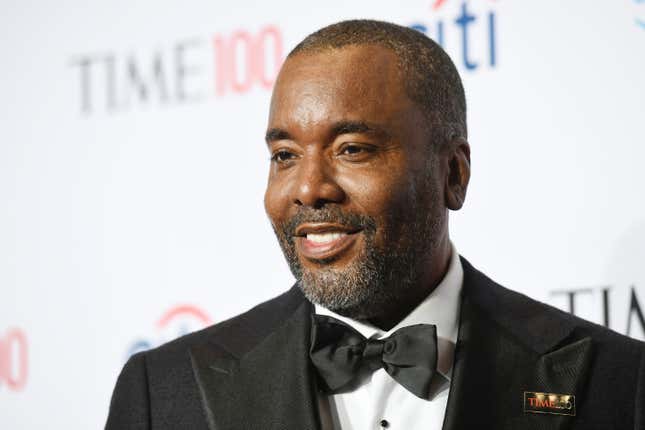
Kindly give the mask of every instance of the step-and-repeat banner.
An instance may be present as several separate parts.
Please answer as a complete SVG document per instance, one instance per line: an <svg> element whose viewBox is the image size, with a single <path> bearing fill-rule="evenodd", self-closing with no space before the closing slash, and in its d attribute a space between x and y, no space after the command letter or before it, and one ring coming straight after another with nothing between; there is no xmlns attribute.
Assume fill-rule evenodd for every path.
<svg viewBox="0 0 645 430"><path fill-rule="evenodd" d="M129 355L234 315L287 289L293 281L264 212L262 201L270 157L263 140L272 85L285 54L308 33L337 20L362 17L388 20L418 29L443 45L461 71L467 92L473 173L466 206L451 218L451 236L461 254L502 284L632 337L645 339L645 47L645 4L644 0L576 1L447 0L286 2L144 1L3 1L0 25L0 415L0 429L89 429L102 427L117 374Z"/></svg>

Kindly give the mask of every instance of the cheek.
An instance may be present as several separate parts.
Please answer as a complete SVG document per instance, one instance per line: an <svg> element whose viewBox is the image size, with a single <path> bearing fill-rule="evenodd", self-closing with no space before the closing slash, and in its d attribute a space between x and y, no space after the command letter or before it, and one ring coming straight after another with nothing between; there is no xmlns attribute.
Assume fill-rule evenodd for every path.
<svg viewBox="0 0 645 430"><path fill-rule="evenodd" d="M283 221L284 216L283 212L286 210L287 206L285 187L282 187L277 181L269 179L264 197L264 204L265 210L270 220L274 225L279 222Z"/></svg>
<svg viewBox="0 0 645 430"><path fill-rule="evenodd" d="M405 171L400 169L384 169L369 175L364 175L345 182L344 187L355 209L362 214L374 218L377 224L377 233L381 234L389 233L395 233L400 229L396 226L414 217L414 204L417 188L412 176L408 174L396 174L396 172ZM384 229L383 233L378 232Z"/></svg>

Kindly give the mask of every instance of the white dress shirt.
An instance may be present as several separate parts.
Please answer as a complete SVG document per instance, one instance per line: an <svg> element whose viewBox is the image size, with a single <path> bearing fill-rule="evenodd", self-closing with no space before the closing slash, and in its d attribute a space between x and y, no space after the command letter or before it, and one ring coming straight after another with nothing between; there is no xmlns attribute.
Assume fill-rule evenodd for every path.
<svg viewBox="0 0 645 430"><path fill-rule="evenodd" d="M395 381L383 368L379 369L354 390L349 392L327 396L320 396L319 401L323 430L379 430L387 428L389 430L438 430L442 428L449 393L454 351L458 333L460 296L463 279L463 271L457 251L453 245L449 267L443 279L428 297L392 329L386 332L379 329L337 314L316 304L315 310L317 314L332 316L348 324L367 338L379 339L388 336L401 327L417 324L436 324L438 343L438 373L432 381L430 398L426 400L417 397Z"/></svg>

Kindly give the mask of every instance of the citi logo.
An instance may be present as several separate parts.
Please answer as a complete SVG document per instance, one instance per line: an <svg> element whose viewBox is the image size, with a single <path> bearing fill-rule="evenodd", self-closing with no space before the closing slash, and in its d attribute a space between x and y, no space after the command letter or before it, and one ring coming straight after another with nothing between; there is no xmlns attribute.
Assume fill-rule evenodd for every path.
<svg viewBox="0 0 645 430"><path fill-rule="evenodd" d="M493 6L495 2L490 0L486 1L463 1L459 3L446 0L434 0L429 9L427 17L414 22L409 26L427 35L434 40L446 50L459 69L470 72L488 68L496 68L498 61L497 22L497 14Z"/></svg>
<svg viewBox="0 0 645 430"><path fill-rule="evenodd" d="M636 25L642 29L645 30L645 0L634 0L634 2L637 7L635 21Z"/></svg>
<svg viewBox="0 0 645 430"><path fill-rule="evenodd" d="M142 337L133 341L127 349L126 358L138 352L150 349L189 333L200 329L212 324L212 319L205 311L193 305L184 304L172 307L162 314L160 318L155 322L152 336Z"/></svg>

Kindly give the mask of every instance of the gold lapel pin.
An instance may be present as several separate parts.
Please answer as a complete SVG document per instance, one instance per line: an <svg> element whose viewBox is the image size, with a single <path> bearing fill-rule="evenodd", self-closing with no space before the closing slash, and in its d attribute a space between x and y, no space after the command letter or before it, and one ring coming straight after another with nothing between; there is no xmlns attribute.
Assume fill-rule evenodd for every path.
<svg viewBox="0 0 645 430"><path fill-rule="evenodd" d="M576 415L575 395L571 394L562 394L538 392L528 391L524 391L524 412L529 413L541 413L572 416Z"/></svg>

